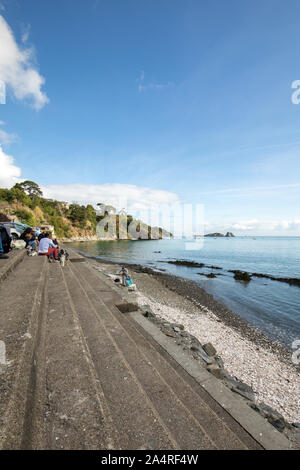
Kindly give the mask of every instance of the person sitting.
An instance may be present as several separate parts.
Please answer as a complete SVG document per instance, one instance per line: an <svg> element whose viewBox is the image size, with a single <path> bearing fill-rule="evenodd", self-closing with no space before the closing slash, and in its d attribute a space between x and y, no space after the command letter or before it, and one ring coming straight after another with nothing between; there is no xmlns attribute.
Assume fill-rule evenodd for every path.
<svg viewBox="0 0 300 470"><path fill-rule="evenodd" d="M43 233L42 231L38 237L38 241L40 241L42 239L46 237L46 232L43 231Z"/></svg>
<svg viewBox="0 0 300 470"><path fill-rule="evenodd" d="M50 261L51 263L53 256L55 261L58 261L58 248L54 243L52 239L52 234L46 233L44 238L40 240L38 252L39 256L44 255L48 257L49 263Z"/></svg>
<svg viewBox="0 0 300 470"><path fill-rule="evenodd" d="M25 248L29 251L36 250L37 248L38 240L35 233L35 229L34 229L30 227L26 229L25 230L22 234L21 233L20 239L24 240L26 244Z"/></svg>

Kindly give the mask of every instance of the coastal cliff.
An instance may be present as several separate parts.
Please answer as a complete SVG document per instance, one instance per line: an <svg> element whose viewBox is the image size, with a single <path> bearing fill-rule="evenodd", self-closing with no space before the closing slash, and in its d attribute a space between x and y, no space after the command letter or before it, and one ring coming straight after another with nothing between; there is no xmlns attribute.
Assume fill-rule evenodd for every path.
<svg viewBox="0 0 300 470"><path fill-rule="evenodd" d="M102 203L97 204L97 210L91 204L83 205L44 198L41 190L37 183L29 181L17 184L10 189L0 188L0 216L3 220L8 220L24 223L34 227L44 224L53 226L56 236L63 241L122 240L126 239L130 240L171 238L172 234L160 227L153 227L123 211L119 215L115 208Z"/></svg>

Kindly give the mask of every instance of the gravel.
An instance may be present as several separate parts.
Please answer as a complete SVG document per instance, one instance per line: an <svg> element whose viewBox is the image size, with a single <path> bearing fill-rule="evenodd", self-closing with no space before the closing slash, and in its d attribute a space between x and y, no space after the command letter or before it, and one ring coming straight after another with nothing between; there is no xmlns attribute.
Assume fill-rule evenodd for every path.
<svg viewBox="0 0 300 470"><path fill-rule="evenodd" d="M187 332L193 335L203 344L212 343L223 362L225 369L239 380L250 385L256 393L257 402L263 402L278 411L290 423L300 421L300 408L299 401L300 379L298 370L291 361L291 354L266 339L262 339L262 334L243 324L241 330L228 322L228 313L224 311L224 322L217 303L214 313L214 303L210 300L211 309L201 303L201 293L204 289L199 288L198 300L197 304L189 298L188 289L185 295L179 294L176 290L177 279L174 275L171 280L172 288L165 287L165 274L152 274L135 268L133 273L132 267L129 265L134 282L137 286L137 300L140 305L148 305L155 314L171 323L182 324ZM101 263L100 265L105 272L116 273L117 265ZM239 323L238 315L234 322ZM178 279L179 284L183 280Z"/></svg>

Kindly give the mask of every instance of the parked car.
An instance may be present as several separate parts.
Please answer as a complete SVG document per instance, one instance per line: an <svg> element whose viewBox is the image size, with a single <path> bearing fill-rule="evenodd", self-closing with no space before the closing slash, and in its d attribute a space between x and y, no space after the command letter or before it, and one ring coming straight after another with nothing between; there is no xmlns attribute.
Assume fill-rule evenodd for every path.
<svg viewBox="0 0 300 470"><path fill-rule="evenodd" d="M11 238L12 236L13 240L17 240L19 239L21 234L23 233L25 229L30 227L29 225L20 223L18 222L1 222L0 225L4 226L9 228L11 233Z"/></svg>

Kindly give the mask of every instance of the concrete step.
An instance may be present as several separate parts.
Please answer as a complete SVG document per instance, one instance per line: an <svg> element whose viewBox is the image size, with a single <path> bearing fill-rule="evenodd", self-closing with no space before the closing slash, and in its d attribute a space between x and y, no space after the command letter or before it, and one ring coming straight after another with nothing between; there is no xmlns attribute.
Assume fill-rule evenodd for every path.
<svg viewBox="0 0 300 470"><path fill-rule="evenodd" d="M0 448L4 449L21 448L23 440L26 439L26 424L30 411L32 385L35 380L35 353L39 342L47 275L48 264L45 258L32 257L19 264L0 285L1 312L0 319L0 340L5 344L5 360L0 366L0 376L1 380L0 397Z"/></svg>
<svg viewBox="0 0 300 470"><path fill-rule="evenodd" d="M118 432L118 440L120 449L138 449L155 442L155 449L170 449L179 448L177 443L162 420L131 368L113 335L114 330L117 326L116 322L105 323L102 318L109 315L108 308L103 304L97 306L97 310L89 297L86 287L79 276L79 267L69 264L64 271L66 283L76 309L81 327L92 358L95 371L106 400L107 405ZM82 263L80 269L86 275L92 276L90 272L85 270Z"/></svg>
<svg viewBox="0 0 300 470"><path fill-rule="evenodd" d="M6 355L0 354L0 449L228 449L258 449L262 448L224 408L212 398L214 390L208 390L207 384L213 387L213 377L200 385L167 349L162 347L155 334L132 314L121 313L115 306L127 303L123 291L86 262L70 263L63 268L57 263L49 264L46 257L21 258L23 262L16 263L0 285L0 353L6 349ZM265 427L258 424L258 429L265 433ZM268 429L264 440L268 445Z"/></svg>
<svg viewBox="0 0 300 470"><path fill-rule="evenodd" d="M92 361L78 317L78 306L72 289L68 291L65 272L68 271L55 264L51 264L49 268L49 281L48 308L45 349L46 361L45 374L46 382L44 416L45 442L40 448L55 449L102 449L119 448L117 434L105 401L104 395L94 370Z"/></svg>
<svg viewBox="0 0 300 470"><path fill-rule="evenodd" d="M26 251L25 249L23 250L14 250L10 252L7 256L9 256L9 259L1 259L0 257L0 283L5 280L8 276L16 267L21 261L23 261L26 255Z"/></svg>
<svg viewBox="0 0 300 470"><path fill-rule="evenodd" d="M140 312L137 311L118 317L122 319L130 316L136 329L152 343L159 349L160 353L166 360L172 364L179 374L184 374L185 380L193 385L201 385L195 389L209 405L230 427L249 448L256 448L257 444L262 448L270 450L275 449L279 450L290 449L292 444L283 434L279 432L263 418L249 407L245 401L232 392L219 380L218 380L196 362L191 360L188 354L175 344L173 340L165 336L153 323L148 321ZM92 260L87 265L92 271L96 271L98 277L109 285L109 283L113 284L113 288L118 291L127 291L117 287L104 275L102 270L98 268L99 264ZM109 306L119 314L114 305ZM127 300L131 302L131 294L129 294ZM122 312L127 312L122 307Z"/></svg>
<svg viewBox="0 0 300 470"><path fill-rule="evenodd" d="M98 316L104 327L110 332L111 338L120 352L126 360L128 368L145 394L148 403L156 412L162 424L172 438L176 448L187 449L242 449L251 448L260 449L259 445L244 432L225 412L221 413L220 407L212 407L207 397L203 399L204 391L200 392L200 386L195 383L190 383L163 357L153 341L152 342L136 328L133 321L114 307L111 302L105 303L99 290L99 279L85 266L81 265L80 269L74 266L71 267L78 284L85 293L86 301Z"/></svg>

